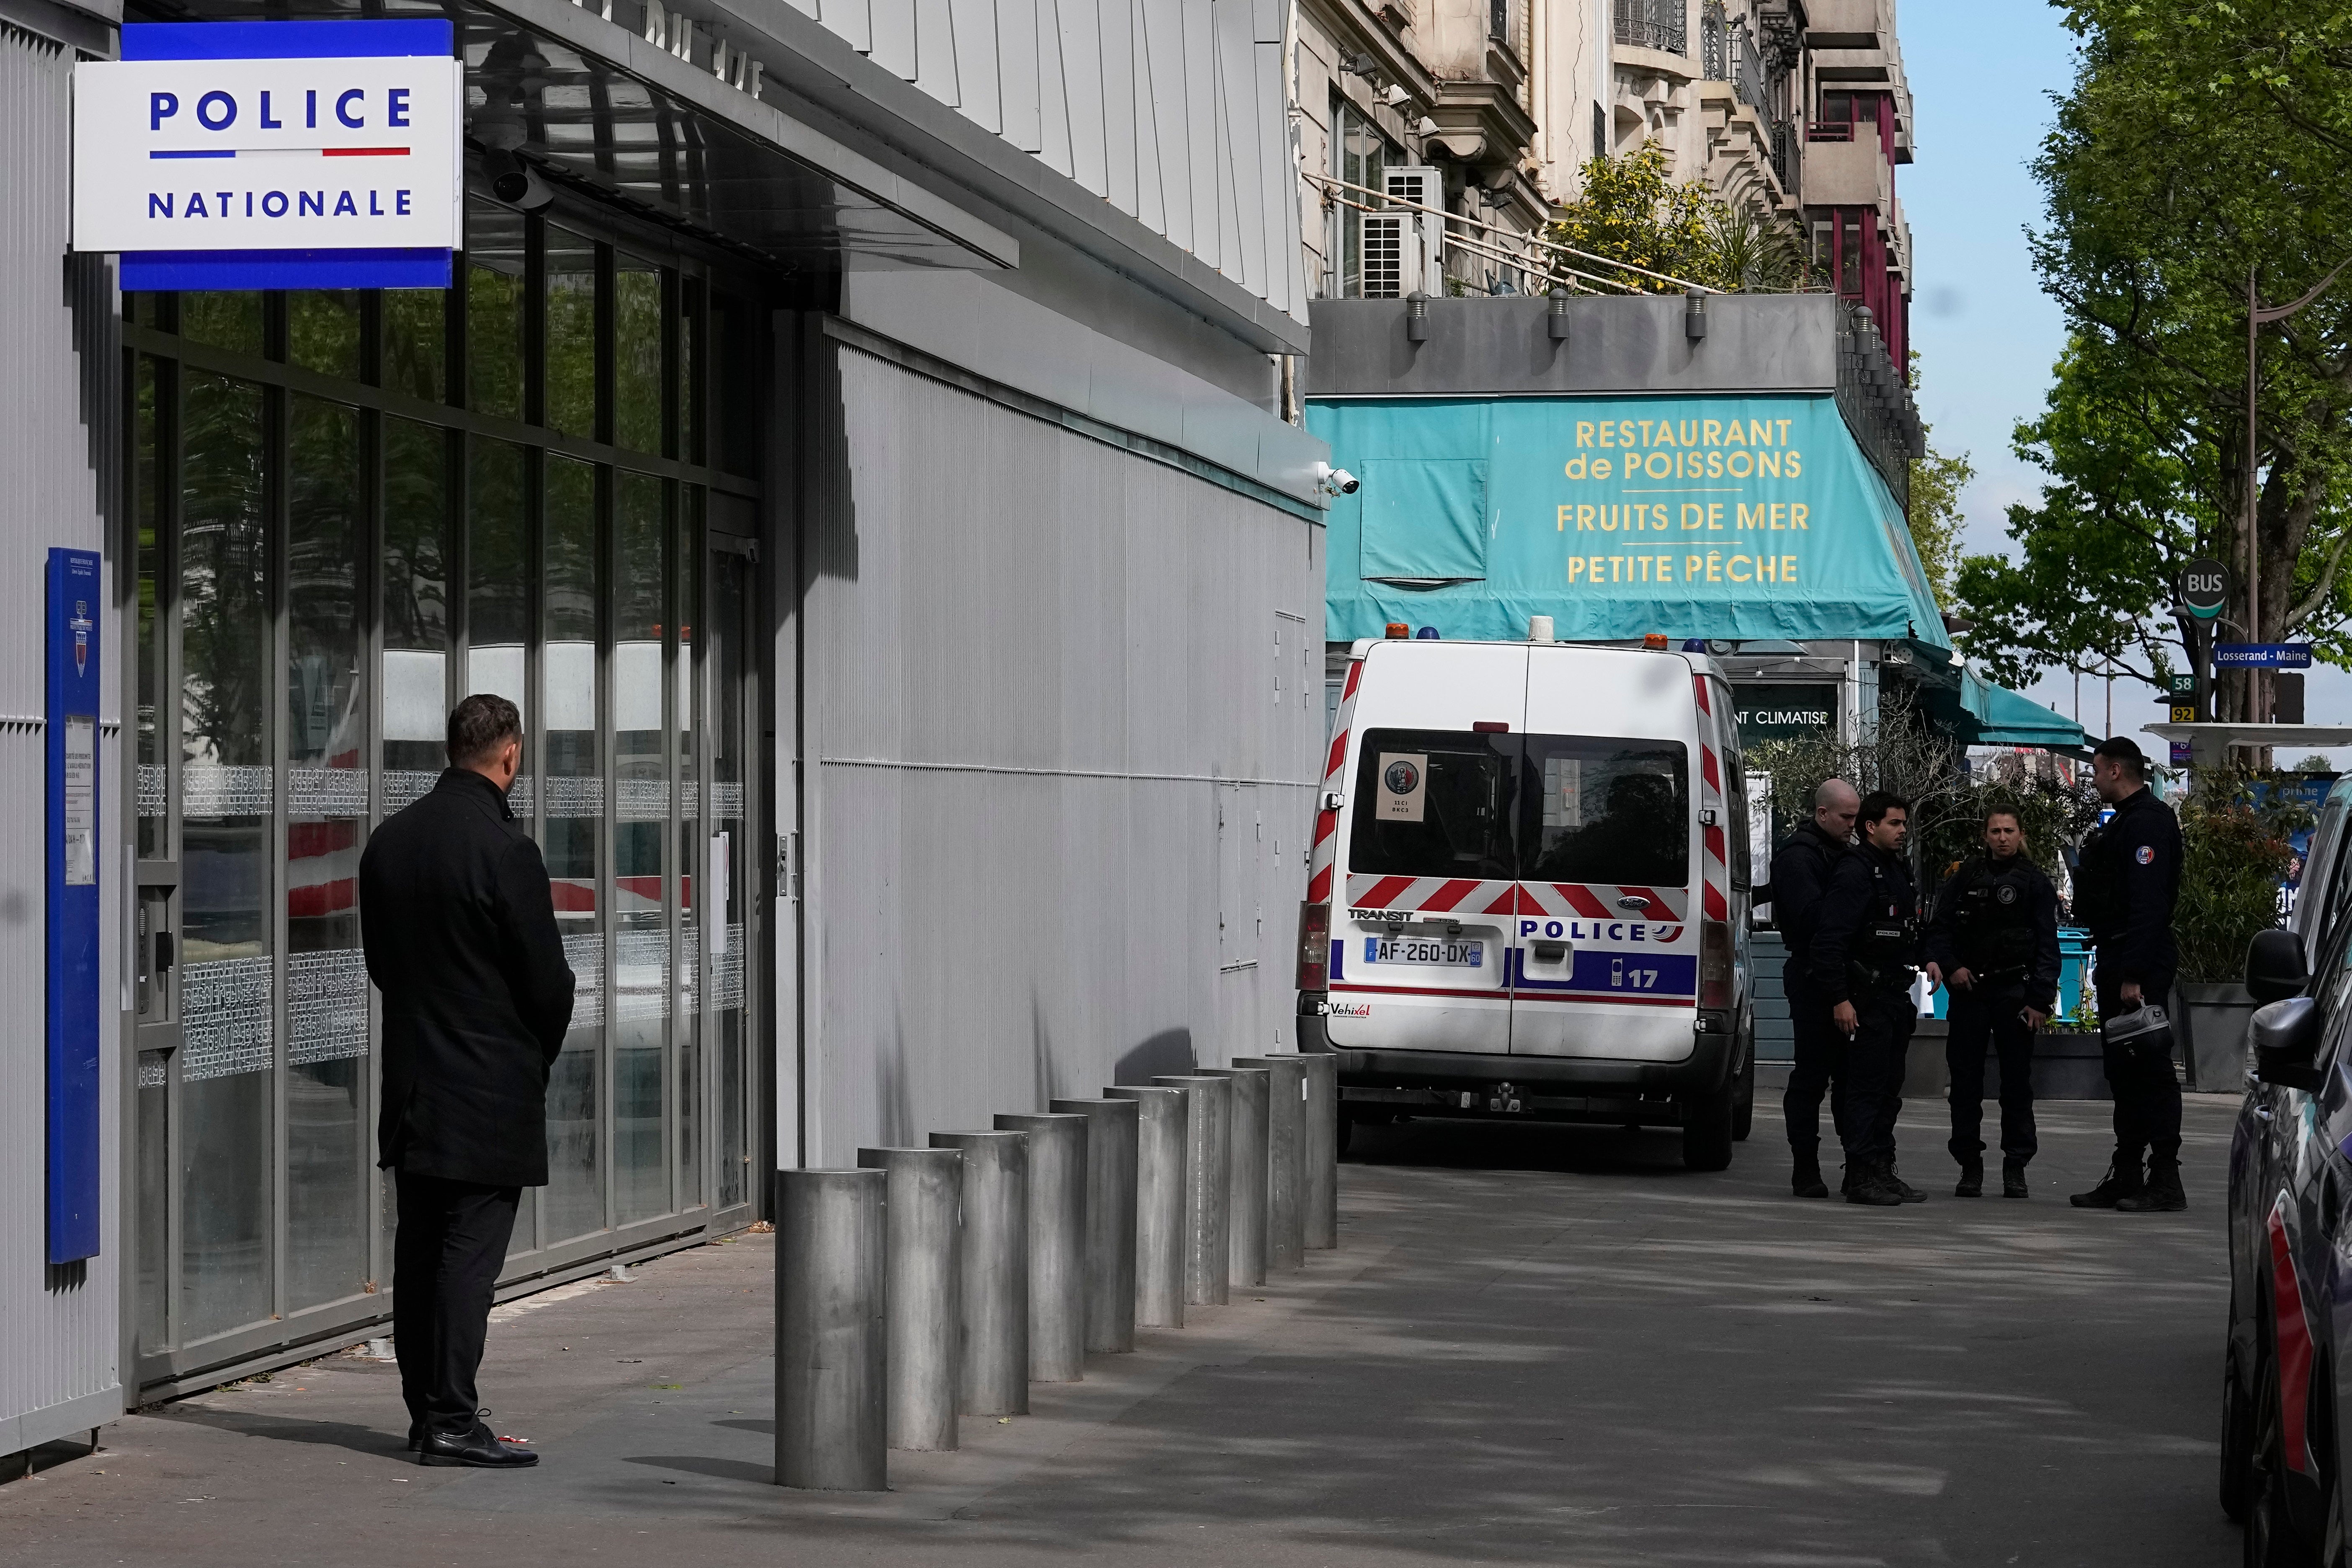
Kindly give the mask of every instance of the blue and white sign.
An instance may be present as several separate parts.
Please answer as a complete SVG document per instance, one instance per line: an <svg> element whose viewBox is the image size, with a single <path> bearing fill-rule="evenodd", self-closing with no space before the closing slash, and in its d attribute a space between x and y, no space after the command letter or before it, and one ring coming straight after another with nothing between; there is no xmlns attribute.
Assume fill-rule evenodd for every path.
<svg viewBox="0 0 2352 1568"><path fill-rule="evenodd" d="M100 620L106 591L98 553L59 548L49 551L47 574L46 746L47 776L46 1011L46 1192L47 1262L60 1264L97 1256L101 1240L100 1042L100 813L99 731L102 691Z"/></svg>
<svg viewBox="0 0 2352 1568"><path fill-rule="evenodd" d="M2223 643L2215 645L2212 660L2216 668L2309 668L2313 662L2311 644L2241 644Z"/></svg>
<svg viewBox="0 0 2352 1568"><path fill-rule="evenodd" d="M121 60L80 62L75 68L74 248L121 253L123 289L448 287L452 252L462 244L464 74L447 20L125 24Z"/></svg>

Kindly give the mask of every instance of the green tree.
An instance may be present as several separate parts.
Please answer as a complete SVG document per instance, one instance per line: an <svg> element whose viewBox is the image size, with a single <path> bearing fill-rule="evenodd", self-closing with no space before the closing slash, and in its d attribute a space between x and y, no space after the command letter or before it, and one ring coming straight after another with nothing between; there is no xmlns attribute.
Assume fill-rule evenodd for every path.
<svg viewBox="0 0 2352 1568"><path fill-rule="evenodd" d="M1716 268L1709 221L1720 207L1702 180L1675 185L1670 178L1671 156L1653 139L1622 156L1599 156L1581 165L1578 196L1564 205L1546 233L1558 243L1671 277L1704 282ZM1590 270L1636 289L1670 292L1675 285L1633 271L1599 266Z"/></svg>
<svg viewBox="0 0 2352 1568"><path fill-rule="evenodd" d="M2072 335L2043 415L2018 429L2017 450L2047 474L2041 501L2011 509L2011 552L1964 561L1958 593L1975 626L1962 642L1997 678L2018 681L2046 668L2116 669L2154 681L2180 663L2170 589L2180 564L2200 554L2244 563L2243 505L2252 487L2261 566L2258 595L2239 569L2222 634L2253 640L2311 639L2332 663L2352 657L2344 569L2352 520L2352 277L2291 321L2261 332L2259 447L2248 468L2245 416L2249 282L2270 304L2302 297L2352 253L2352 189L2340 174L2352 142L2352 12L2336 0L2189 0L2158 7L2135 0L2071 0L2067 23L2082 41L2077 74L2033 168L2047 197L2047 227L2031 237L2043 287L2066 310ZM2240 676L2221 687L2222 717L2246 714L2250 685Z"/></svg>

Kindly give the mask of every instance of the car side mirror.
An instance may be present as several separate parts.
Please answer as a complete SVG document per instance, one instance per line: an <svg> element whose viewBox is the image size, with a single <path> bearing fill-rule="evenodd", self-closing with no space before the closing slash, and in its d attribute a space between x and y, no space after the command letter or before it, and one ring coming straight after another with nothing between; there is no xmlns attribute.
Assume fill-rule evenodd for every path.
<svg viewBox="0 0 2352 1568"><path fill-rule="evenodd" d="M2255 1010L2252 1024L2255 1075L2261 1081L2295 1089L2316 1091L2324 1080L2315 1061L2321 1041L2321 1016L2315 999L2299 996L2271 1003Z"/></svg>
<svg viewBox="0 0 2352 1568"><path fill-rule="evenodd" d="M2274 1003L2302 994L2310 981L2302 938L2297 932L2273 929L2258 931L2251 941L2246 960L2245 986L2256 1003Z"/></svg>

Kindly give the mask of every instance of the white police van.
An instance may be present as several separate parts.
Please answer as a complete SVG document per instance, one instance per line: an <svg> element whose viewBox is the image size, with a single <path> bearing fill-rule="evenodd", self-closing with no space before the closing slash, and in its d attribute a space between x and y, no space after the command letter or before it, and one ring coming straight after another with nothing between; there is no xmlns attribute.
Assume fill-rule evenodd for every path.
<svg viewBox="0 0 2352 1568"><path fill-rule="evenodd" d="M1752 1119L1755 1068L1748 979L1747 799L1728 683L1704 652L1671 651L1658 636L1641 648L1551 643L1541 619L1530 642L1363 641L1351 649L1323 787L1302 924L1298 987L1302 1048L1338 1055L1343 1124L1429 1114L1680 1126L1688 1167L1722 1170Z"/></svg>

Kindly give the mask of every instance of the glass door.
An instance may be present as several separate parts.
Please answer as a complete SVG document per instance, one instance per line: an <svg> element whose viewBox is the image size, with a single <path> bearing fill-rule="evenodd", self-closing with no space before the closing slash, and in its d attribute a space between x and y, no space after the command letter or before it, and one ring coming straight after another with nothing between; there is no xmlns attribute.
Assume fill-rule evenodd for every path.
<svg viewBox="0 0 2352 1568"><path fill-rule="evenodd" d="M758 909L763 867L754 851L759 803L755 743L761 732L755 635L757 601L752 546L748 540L713 531L709 536L707 620L697 647L708 716L705 796L709 805L701 834L707 899L699 920L703 1059L709 1084L711 1193L715 1226L756 1210L761 1197L753 1180L760 1142L761 1074L755 1048L755 980L763 969L752 957L762 938Z"/></svg>

